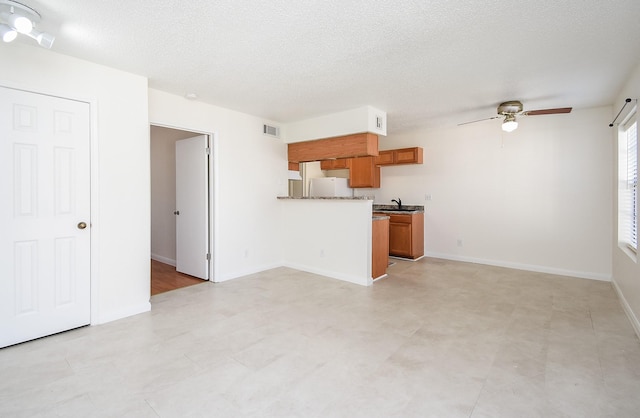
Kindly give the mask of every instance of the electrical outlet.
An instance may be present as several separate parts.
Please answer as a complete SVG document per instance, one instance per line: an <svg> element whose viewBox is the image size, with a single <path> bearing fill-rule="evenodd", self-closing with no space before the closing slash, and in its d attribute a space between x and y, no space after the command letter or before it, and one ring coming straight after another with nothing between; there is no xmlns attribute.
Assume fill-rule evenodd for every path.
<svg viewBox="0 0 640 418"><path fill-rule="evenodd" d="M323 258L324 258L325 254L325 250L323 249L321 249L320 252L320 257Z"/></svg>
<svg viewBox="0 0 640 418"><path fill-rule="evenodd" d="M459 247L463 247L463 243L462 239L457 239L457 246Z"/></svg>
<svg viewBox="0 0 640 418"><path fill-rule="evenodd" d="M247 258L249 257L249 251L250 250L246 249L244 251L244 257Z"/></svg>
<svg viewBox="0 0 640 418"><path fill-rule="evenodd" d="M431 201L432 199L432 195L430 194L425 194L425 201Z"/></svg>

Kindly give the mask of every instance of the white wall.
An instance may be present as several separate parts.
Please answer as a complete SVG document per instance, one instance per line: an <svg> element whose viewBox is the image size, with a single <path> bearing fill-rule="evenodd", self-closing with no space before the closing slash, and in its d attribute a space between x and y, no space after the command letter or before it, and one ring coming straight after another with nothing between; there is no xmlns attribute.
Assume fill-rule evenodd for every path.
<svg viewBox="0 0 640 418"><path fill-rule="evenodd" d="M69 57L39 47L15 43L10 44L0 43L2 62L0 66L0 84L66 97L90 101L92 109L92 272L92 323L100 323L141 312L150 309L149 246L149 134L146 78Z"/></svg>
<svg viewBox="0 0 640 418"><path fill-rule="evenodd" d="M614 231L612 248L613 262L613 282L620 296L624 306L636 330L636 332L640 337L640 265L637 260L634 260L626 253L618 247L617 238L617 227ZM627 81L617 98L610 118L612 121L626 98L640 98L640 64ZM618 186L617 181L617 175L618 171L617 166L612 171L614 176L613 180L614 196L614 225L617 225L617 205L618 199L617 190ZM611 128L612 142L611 148L617 155L617 132L616 128Z"/></svg>
<svg viewBox="0 0 640 418"><path fill-rule="evenodd" d="M424 149L424 164L381 168L381 189L358 190L358 195L376 195L376 203L391 203L391 199L401 197L403 204L425 204L425 252L431 256L605 280L611 277L612 189L611 180L613 171L610 123L611 107L576 110L567 115L520 117L520 127L510 134L502 133L499 120L437 130L409 132L380 139L380 150L421 145ZM431 195L432 200L426 200L424 195Z"/></svg>
<svg viewBox="0 0 640 418"><path fill-rule="evenodd" d="M301 270L362 285L372 285L371 271L372 200L325 200L321 199L299 200L285 200L280 200L282 208L282 240L284 265Z"/></svg>
<svg viewBox="0 0 640 418"><path fill-rule="evenodd" d="M174 214L176 207L176 188L175 179L176 175L175 152L175 144L177 140L193 137L199 134L191 132L176 130L162 127L150 126L150 144L151 198L151 258L158 261L175 266L176 260L176 218Z"/></svg>
<svg viewBox="0 0 640 418"><path fill-rule="evenodd" d="M386 112L369 106L365 106L358 108L320 116L286 124L282 129L284 139L286 143L298 142L365 132L369 132L385 136L387 132ZM377 126L377 119L381 119L381 126Z"/></svg>
<svg viewBox="0 0 640 418"><path fill-rule="evenodd" d="M205 133L213 133L214 185L216 192L213 205L214 221L212 225L214 240L213 281L223 281L282 265L282 256L280 237L280 208L276 196L286 196L288 189L288 165L286 155L286 146L283 141L262 134L264 120L253 116L198 102L150 88L149 93L149 115L152 124L165 126Z"/></svg>

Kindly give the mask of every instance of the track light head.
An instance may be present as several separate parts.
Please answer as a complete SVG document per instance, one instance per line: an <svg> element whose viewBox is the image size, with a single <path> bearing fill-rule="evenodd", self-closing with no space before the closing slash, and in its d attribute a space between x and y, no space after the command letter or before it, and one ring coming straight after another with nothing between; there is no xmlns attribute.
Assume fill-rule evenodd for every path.
<svg viewBox="0 0 640 418"><path fill-rule="evenodd" d="M36 40L40 46L49 49L51 48L55 40L54 36L48 33L40 32L34 29L27 35Z"/></svg>
<svg viewBox="0 0 640 418"><path fill-rule="evenodd" d="M16 39L18 33L12 28L5 24L0 24L0 36L5 43L7 43L11 42Z"/></svg>
<svg viewBox="0 0 640 418"><path fill-rule="evenodd" d="M3 13L4 20L6 20L10 27L14 28L18 32L24 34L30 33L33 28L33 23L31 19L16 12L10 13Z"/></svg>

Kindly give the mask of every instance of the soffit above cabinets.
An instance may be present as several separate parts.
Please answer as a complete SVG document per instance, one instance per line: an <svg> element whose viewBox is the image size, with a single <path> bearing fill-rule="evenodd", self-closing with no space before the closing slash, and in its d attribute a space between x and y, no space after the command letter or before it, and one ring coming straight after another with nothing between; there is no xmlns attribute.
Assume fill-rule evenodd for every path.
<svg viewBox="0 0 640 418"><path fill-rule="evenodd" d="M384 111L368 106L325 115L300 121L287 123L284 127L285 134L283 137L284 143L292 143L309 141L321 139L345 136L364 132L368 132L377 135L386 136L387 132L386 124L387 115Z"/></svg>
<svg viewBox="0 0 640 418"><path fill-rule="evenodd" d="M378 156L378 135L370 133L355 134L315 140L311 141L297 142L288 144L288 161L293 163L325 160L329 159L346 158L365 156Z"/></svg>

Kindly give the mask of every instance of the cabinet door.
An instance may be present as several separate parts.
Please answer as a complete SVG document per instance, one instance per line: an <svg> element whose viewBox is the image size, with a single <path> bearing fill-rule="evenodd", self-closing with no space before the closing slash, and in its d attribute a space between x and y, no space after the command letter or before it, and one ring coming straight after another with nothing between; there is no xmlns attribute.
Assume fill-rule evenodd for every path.
<svg viewBox="0 0 640 418"><path fill-rule="evenodd" d="M424 256L424 213L417 213L412 215L412 233L411 254L411 258L416 258Z"/></svg>
<svg viewBox="0 0 640 418"><path fill-rule="evenodd" d="M389 227L389 254L392 255L406 257L411 257L412 230L411 223L390 222Z"/></svg>
<svg viewBox="0 0 640 418"><path fill-rule="evenodd" d="M394 160L394 150L388 150L384 151L380 151L378 157L376 157L376 164L379 165L393 165L395 161Z"/></svg>
<svg viewBox="0 0 640 418"><path fill-rule="evenodd" d="M349 167L348 163L350 159L344 158L340 158L342 159L338 159L324 160L320 161L321 169L322 170L328 170L345 169L349 168Z"/></svg>
<svg viewBox="0 0 640 418"><path fill-rule="evenodd" d="M375 165L375 157L358 157L356 158L352 158L350 162L350 187L355 188L380 188L380 167Z"/></svg>
<svg viewBox="0 0 640 418"><path fill-rule="evenodd" d="M321 161L320 162L320 166L321 170L331 170L333 165L333 160L323 160Z"/></svg>
<svg viewBox="0 0 640 418"><path fill-rule="evenodd" d="M399 149L395 150L395 164L423 164L423 149L419 147L415 147L413 148Z"/></svg>
<svg viewBox="0 0 640 418"><path fill-rule="evenodd" d="M411 147L413 148L408 148L388 150L380 151L378 157L376 157L376 164L382 166L412 164L423 164L423 149L420 147Z"/></svg>
<svg viewBox="0 0 640 418"><path fill-rule="evenodd" d="M349 163L350 159L345 158L341 158L339 159L333 160L332 169L345 169L349 168Z"/></svg>
<svg viewBox="0 0 640 418"><path fill-rule="evenodd" d="M385 274L388 266L389 244L389 219L383 219L381 220L376 220L372 221L372 278L375 279Z"/></svg>

